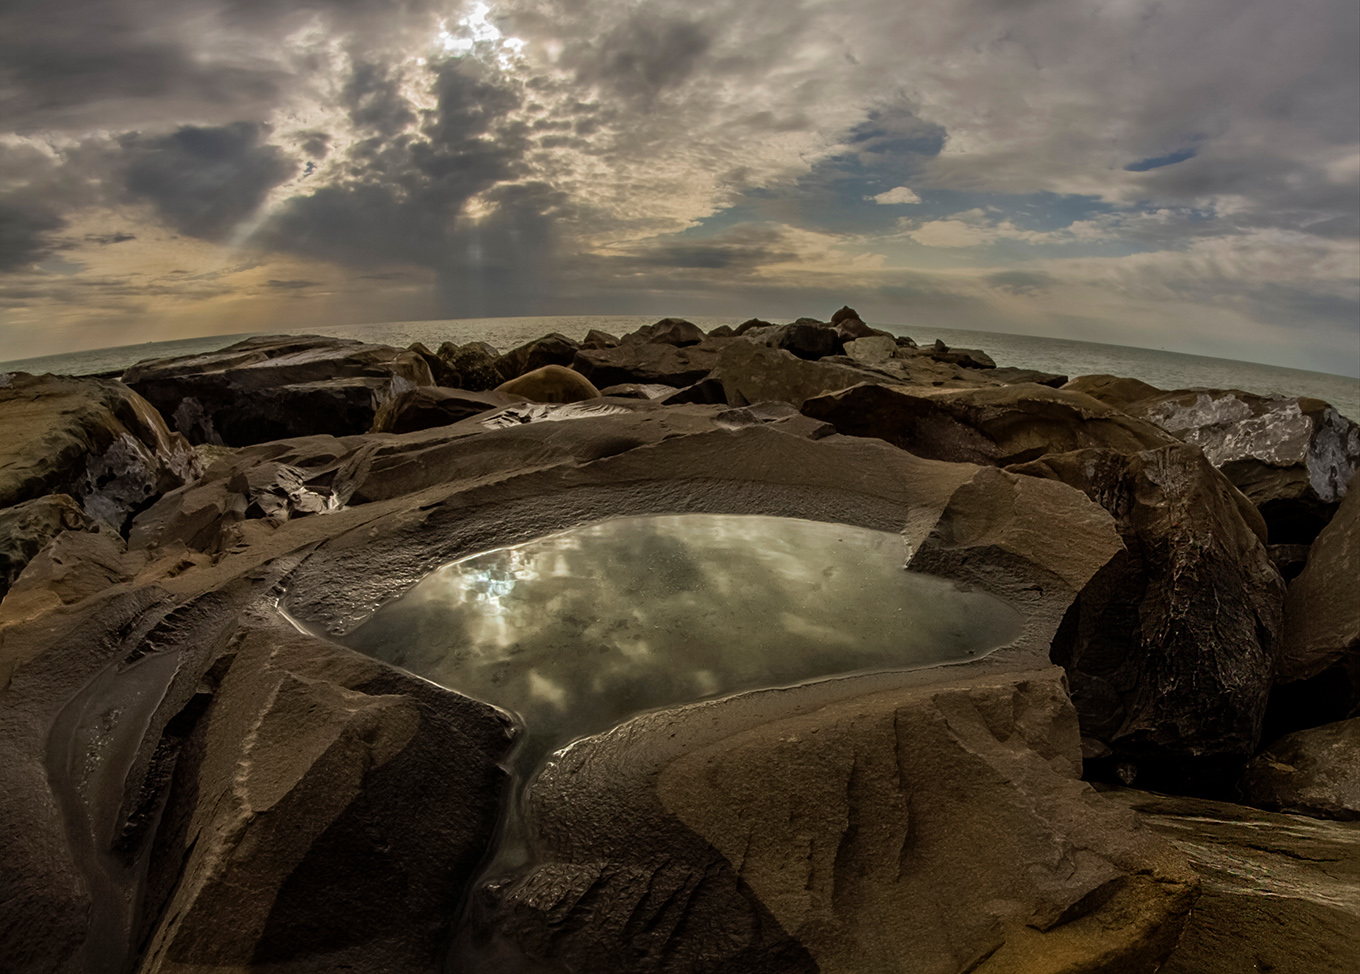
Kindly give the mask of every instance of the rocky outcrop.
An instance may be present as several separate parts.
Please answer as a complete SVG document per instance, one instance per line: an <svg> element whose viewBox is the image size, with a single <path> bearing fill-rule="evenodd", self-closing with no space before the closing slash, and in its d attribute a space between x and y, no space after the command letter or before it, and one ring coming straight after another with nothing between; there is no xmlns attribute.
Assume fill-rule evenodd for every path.
<svg viewBox="0 0 1360 974"><path fill-rule="evenodd" d="M524 874L480 890L474 902L480 935L491 937L507 970L549 961L598 972L809 971L1153 971L1172 948L1195 896L1197 881L1179 858L1080 783L1076 722L1056 670L961 680L909 681L875 692L854 680L762 693L643 716L563 752L544 770L529 794L533 863ZM462 946L464 963L482 960L471 937Z"/></svg>
<svg viewBox="0 0 1360 974"><path fill-rule="evenodd" d="M1188 443L1199 446L1214 465L1260 509L1269 527L1271 543L1309 543L1330 519L1360 465L1360 427L1323 401L1308 398L1268 397L1235 390L1188 390L1162 391L1133 380L1116 380L1106 376L1087 376L1068 384L1115 403L1119 408L1154 423Z"/></svg>
<svg viewBox="0 0 1360 974"><path fill-rule="evenodd" d="M724 348L716 363L717 367L713 377L722 383L726 399L730 404L739 405L769 400L783 401L800 408L806 399L868 381L881 381L886 377L849 364L805 361L785 350L766 347L741 339Z"/></svg>
<svg viewBox="0 0 1360 974"><path fill-rule="evenodd" d="M1104 794L1105 801L1134 810L1142 823L1163 835L1188 858L1204 884L1202 893L1162 974L1240 974L1244 971L1274 971L1283 974L1352 974L1360 949L1360 827L1355 823L1330 822L1262 811L1228 803L1174 797L1120 789Z"/></svg>
<svg viewBox="0 0 1360 974"><path fill-rule="evenodd" d="M449 425L478 414L505 407L524 398L501 392L476 392L462 389L456 390L433 387L416 387L388 400L376 413L371 433L403 433Z"/></svg>
<svg viewBox="0 0 1360 974"><path fill-rule="evenodd" d="M457 372L459 376L459 387L468 391L481 392L493 389L506 379L497 366L500 352L485 342L472 342L459 346L447 341L439 346L438 355L448 368Z"/></svg>
<svg viewBox="0 0 1360 974"><path fill-rule="evenodd" d="M1130 454L1096 448L1052 455L1010 469L1017 473L1054 479L1081 490L1114 515L1125 547L1081 593L1053 642L1052 659L1066 668L1090 757L1102 759L1103 767L1172 790L1216 790L1228 785L1257 746L1273 674L1273 660L1279 638L1284 587L1258 535L1244 515L1256 513L1193 446L1178 444Z"/></svg>
<svg viewBox="0 0 1360 974"><path fill-rule="evenodd" d="M12 373L0 388L0 423L6 432L0 447L0 509L54 494L67 494L78 502L86 517L121 531L131 516L161 495L195 477L202 467L183 437L170 433L160 416L147 401L118 382L100 379Z"/></svg>
<svg viewBox="0 0 1360 974"><path fill-rule="evenodd" d="M572 367L599 388L626 383L670 385L676 387L689 386L706 377L717 366L719 353L732 339L710 339L697 344L681 347L665 343L638 342L605 349L582 349L572 361Z"/></svg>
<svg viewBox="0 0 1360 974"><path fill-rule="evenodd" d="M1360 716L1287 735L1273 744L1254 759L1243 778L1241 789L1247 803L1268 809L1343 820L1360 820Z"/></svg>
<svg viewBox="0 0 1360 974"><path fill-rule="evenodd" d="M444 360L422 343L416 342L408 346L408 350L420 356L429 368L436 386L448 388L462 388L462 376Z"/></svg>
<svg viewBox="0 0 1360 974"><path fill-rule="evenodd" d="M324 969L370 972L436 970L450 920L450 910L488 846L505 777L498 764L509 748L509 719L490 708L355 654L282 628L248 629L234 637L233 655L181 752L150 869L146 952L138 969L143 974L191 969L314 971Z"/></svg>
<svg viewBox="0 0 1360 974"><path fill-rule="evenodd" d="M640 343L665 344L681 347L699 344L708 337L699 327L684 319L674 318L665 318L651 325L645 326L622 337L617 344L636 344Z"/></svg>
<svg viewBox="0 0 1360 974"><path fill-rule="evenodd" d="M495 391L503 395L521 397L533 402L548 403L570 403L599 398L601 394L599 389L580 373L561 365L546 365L525 373L498 386Z"/></svg>
<svg viewBox="0 0 1360 974"><path fill-rule="evenodd" d="M24 568L47 544L64 531L89 531L96 525L69 495L55 494L27 501L0 510L0 599L2 599Z"/></svg>
<svg viewBox="0 0 1360 974"><path fill-rule="evenodd" d="M804 413L830 423L842 434L876 437L918 455L942 460L1000 464L1021 463L1046 454L1091 448L1105 448L1127 454L1175 443L1174 438L1148 423L1134 419L1113 408L1079 393L1033 385L935 390L874 382L810 397L802 406Z"/></svg>
<svg viewBox="0 0 1360 974"><path fill-rule="evenodd" d="M376 412L386 400L413 387L433 385L434 380L424 360L414 352L332 338L283 336L248 339L215 353L141 363L126 371L122 380L145 397L191 442L239 446L296 436L359 433L370 430Z"/></svg>

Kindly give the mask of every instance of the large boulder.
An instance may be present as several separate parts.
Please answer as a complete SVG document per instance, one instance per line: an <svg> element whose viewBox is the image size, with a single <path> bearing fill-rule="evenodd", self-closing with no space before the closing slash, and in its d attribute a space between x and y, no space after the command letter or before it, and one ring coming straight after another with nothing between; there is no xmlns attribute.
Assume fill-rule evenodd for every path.
<svg viewBox="0 0 1360 974"><path fill-rule="evenodd" d="M1202 878L1204 887L1175 950L1160 974L1240 974L1257 971L1284 974L1353 974L1360 947L1360 825L1262 811L1233 804L1118 789L1103 795L1107 801L1133 810L1142 822L1179 848Z"/></svg>
<svg viewBox="0 0 1360 974"><path fill-rule="evenodd" d="M759 693L643 716L558 754L535 781L527 800L531 837L529 867L479 890L473 904L477 925L454 954L471 970L492 959L478 943L493 942L502 969L534 969L539 962L598 972L940 972L1154 971L1174 946L1197 891L1197 880L1184 861L1081 783L1076 721L1056 669L951 680L936 673L920 680L846 681Z"/></svg>
<svg viewBox="0 0 1360 974"><path fill-rule="evenodd" d="M874 382L809 397L802 407L805 414L832 424L842 434L876 437L920 456L943 460L1001 464L1020 463L1047 454L1102 447L1129 454L1177 442L1174 438L1149 423L1137 420L1083 394L1031 384L977 388L919 388Z"/></svg>
<svg viewBox="0 0 1360 974"><path fill-rule="evenodd" d="M702 343L681 347L662 342L638 342L600 349L582 349L572 361L572 368L584 375L598 388L627 383L668 385L679 388L691 385L706 377L717 366L719 354L734 339L705 339Z"/></svg>
<svg viewBox="0 0 1360 974"><path fill-rule="evenodd" d="M201 969L370 972L437 970L459 892L467 886L491 839L506 774L499 766L510 746L510 721L495 710L364 657L281 627L247 630L235 636L235 652L180 755L151 863L141 974Z"/></svg>
<svg viewBox="0 0 1360 974"><path fill-rule="evenodd" d="M55 494L37 498L0 510L0 598L1 600L28 563L50 542L64 531L89 531L96 525L69 495Z"/></svg>
<svg viewBox="0 0 1360 974"><path fill-rule="evenodd" d="M1178 444L1132 453L1096 448L1051 455L1009 469L1017 473L1054 479L1082 491L1114 515L1125 549L1084 588L1052 644L1052 659L1066 668L1090 757L1126 778L1139 773L1142 781L1174 790L1222 791L1258 746L1281 627L1284 587L1265 550L1254 510L1194 446Z"/></svg>
<svg viewBox="0 0 1360 974"><path fill-rule="evenodd" d="M1276 664L1276 689L1272 695L1269 732L1276 734L1360 714L1360 568L1360 483L1355 481L1334 517L1310 548L1304 570L1290 583L1284 609L1284 635Z"/></svg>
<svg viewBox="0 0 1360 974"><path fill-rule="evenodd" d="M1201 389L1162 391L1149 386L1139 389L1128 380L1112 381L1107 376L1086 376L1067 385L1107 399L1130 414L1148 420L1187 442L1201 447L1212 463L1260 509L1269 527L1271 543L1310 543L1331 517L1360 465L1360 428L1328 404L1316 399L1258 395L1237 390Z"/></svg>
<svg viewBox="0 0 1360 974"><path fill-rule="evenodd" d="M1360 716L1290 734L1275 742L1252 761L1241 783L1242 793L1250 804L1269 809L1344 820L1360 820Z"/></svg>
<svg viewBox="0 0 1360 974"><path fill-rule="evenodd" d="M708 337L699 327L684 319L674 318L665 318L651 325L644 326L624 336L619 340L619 344L635 344L642 343L667 344L679 347L700 344Z"/></svg>
<svg viewBox="0 0 1360 974"><path fill-rule="evenodd" d="M775 325L750 329L742 335L744 340L766 347L785 350L803 360L815 360L842 352L846 342L837 329L822 323L805 319L785 325Z"/></svg>
<svg viewBox="0 0 1360 974"><path fill-rule="evenodd" d="M123 381L148 399L191 442L238 446L295 436L360 433L370 429L377 410L387 399L413 387L434 385L429 365L415 352L339 339L310 336L279 336L248 339L211 354L139 362L124 374Z"/></svg>
<svg viewBox="0 0 1360 974"><path fill-rule="evenodd" d="M742 339L724 348L718 360L714 378L722 382L726 399L730 404L739 405L769 400L783 401L800 408L806 399L868 381L882 381L886 376L848 364L804 361L787 350L767 347Z"/></svg>
<svg viewBox="0 0 1360 974"><path fill-rule="evenodd" d="M184 438L170 432L159 414L144 398L117 381L19 373L0 374L0 424L6 432L0 447L0 509L53 494L67 494L75 500L88 518L120 531L132 515L164 493L198 476L202 466Z"/></svg>
<svg viewBox="0 0 1360 974"><path fill-rule="evenodd" d="M506 379L497 366L499 352L485 342L471 342L461 346L445 341L438 350L438 356L448 367L459 375L459 387L468 391L479 392L491 390Z"/></svg>
<svg viewBox="0 0 1360 974"><path fill-rule="evenodd" d="M579 342L559 333L551 333L500 355L495 364L503 380L509 380L549 365L569 366L582 346Z"/></svg>
<svg viewBox="0 0 1360 974"><path fill-rule="evenodd" d="M599 389L580 373L561 365L546 365L520 375L498 386L494 392L507 396L516 396L538 403L570 403L599 398L601 394Z"/></svg>

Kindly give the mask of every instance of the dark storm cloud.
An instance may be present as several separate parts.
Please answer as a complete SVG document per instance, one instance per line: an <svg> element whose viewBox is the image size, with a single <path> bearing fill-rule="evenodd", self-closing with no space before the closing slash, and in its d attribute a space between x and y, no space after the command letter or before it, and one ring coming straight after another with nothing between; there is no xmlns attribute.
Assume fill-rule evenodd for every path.
<svg viewBox="0 0 1360 974"><path fill-rule="evenodd" d="M270 279L265 283L265 287L275 290L299 290L317 286L319 282L302 279L290 279L286 280Z"/></svg>
<svg viewBox="0 0 1360 974"><path fill-rule="evenodd" d="M1049 289L1058 281L1047 273L1019 271L1007 271L990 274L985 281L992 286L1015 295L1027 295L1040 293Z"/></svg>
<svg viewBox="0 0 1360 974"><path fill-rule="evenodd" d="M105 234L86 234L84 239L89 242L103 246L131 241L137 239L135 234L120 232L114 232Z"/></svg>
<svg viewBox="0 0 1360 974"><path fill-rule="evenodd" d="M42 205L21 203L16 201L0 201L0 272L23 270L46 257L54 250L52 234L63 227L65 221L56 213Z"/></svg>
<svg viewBox="0 0 1360 974"><path fill-rule="evenodd" d="M401 131L417 119L401 92L400 77L391 76L387 67L379 63L360 60L353 65L350 77L341 92L341 100L347 109L351 120L357 128L375 132L381 136L390 137Z"/></svg>
<svg viewBox="0 0 1360 974"><path fill-rule="evenodd" d="M167 224L190 236L219 240L230 233L240 221L252 215L264 200L269 191L295 174L298 166L276 146L265 144L266 129L246 121L215 128L184 127L168 135L147 137L132 132L118 140L127 158L123 185L132 196L150 201Z"/></svg>

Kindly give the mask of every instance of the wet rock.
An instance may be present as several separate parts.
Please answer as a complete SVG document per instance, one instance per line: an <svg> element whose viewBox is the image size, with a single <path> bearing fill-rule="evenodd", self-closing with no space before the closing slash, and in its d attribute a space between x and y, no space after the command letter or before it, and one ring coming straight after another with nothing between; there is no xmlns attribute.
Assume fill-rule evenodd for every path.
<svg viewBox="0 0 1360 974"><path fill-rule="evenodd" d="M552 403L570 403L599 398L601 393L590 380L579 373L562 365L546 365L525 373L498 386L494 391L507 396L518 396L533 402Z"/></svg>
<svg viewBox="0 0 1360 974"><path fill-rule="evenodd" d="M578 350L582 347L580 343L560 333L552 333L507 352L496 360L496 367L504 381L512 379L549 365L569 366Z"/></svg>
<svg viewBox="0 0 1360 974"><path fill-rule="evenodd" d="M460 374L444 360L422 343L417 342L408 346L408 350L420 356L430 369L436 386L448 388L460 388L462 381Z"/></svg>
<svg viewBox="0 0 1360 974"><path fill-rule="evenodd" d="M1102 795L1109 802L1133 809L1143 822L1179 848L1201 876L1203 889L1177 947L1162 969L1162 974L1240 974L1244 971L1274 971L1283 974L1351 974L1360 945L1360 826L1267 812L1227 803L1173 797L1120 789Z"/></svg>
<svg viewBox="0 0 1360 974"><path fill-rule="evenodd" d="M440 346L438 356L459 374L461 386L465 390L478 392L489 391L506 380L495 364L501 355L495 348L483 342L474 342L459 346L446 342Z"/></svg>
<svg viewBox="0 0 1360 974"><path fill-rule="evenodd" d="M640 717L560 753L536 781L528 798L536 855L528 874L480 892L477 905L484 931L530 964L541 957L590 971L844 971L900 969L907 958L913 970L1154 970L1172 948L1196 894L1196 877L1169 847L1110 809L1078 779L1077 726L1056 670L960 680L909 681L876 692L852 681L760 693Z"/></svg>
<svg viewBox="0 0 1360 974"><path fill-rule="evenodd" d="M238 634L229 666L178 763L152 866L149 942L138 970L144 974L205 966L242 971L265 965L277 970L436 971L455 905L491 838L506 774L499 766L510 746L509 718L488 707L338 647L277 627Z"/></svg>
<svg viewBox="0 0 1360 974"><path fill-rule="evenodd" d="M0 510L0 598L1 600L24 568L43 548L63 531L89 531L96 525L69 495L55 494L34 499Z"/></svg>
<svg viewBox="0 0 1360 974"><path fill-rule="evenodd" d="M170 433L160 415L146 400L117 381L12 373L8 384L0 388L0 423L6 432L0 447L0 509L52 494L68 494L78 502L87 517L121 531L130 517L161 494L191 480L201 472L201 464L183 437Z"/></svg>
<svg viewBox="0 0 1360 974"><path fill-rule="evenodd" d="M934 389L869 383L808 398L802 408L806 414L831 423L843 434L879 438L921 456L944 460L1004 464L1023 462L1047 454L1100 446L1127 454L1176 442L1173 438L1149 423L1138 421L1085 395L1034 385Z"/></svg>
<svg viewBox="0 0 1360 974"><path fill-rule="evenodd" d="M677 388L691 385L703 379L716 367L719 353L733 339L707 339L699 344L682 347L661 343L635 343L608 349L582 349L572 362L572 367L599 388L626 383L670 385Z"/></svg>
<svg viewBox="0 0 1360 974"><path fill-rule="evenodd" d="M1012 472L1053 479L1077 488L1114 515L1125 547L1082 591L1053 642L1052 659L1066 668L1084 735L1112 753L1094 772L1114 775L1124 764L1140 783L1171 790L1221 794L1255 750L1260 735L1282 623L1283 584L1247 517L1256 512L1192 445L1178 444L1129 454L1095 448L1053 455L1009 468Z"/></svg>
<svg viewBox="0 0 1360 974"><path fill-rule="evenodd" d="M695 345L704 341L708 336L699 328L687 320L676 318L665 318L651 325L645 326L621 338L619 343L624 345L640 343L667 344L679 347Z"/></svg>
<svg viewBox="0 0 1360 974"><path fill-rule="evenodd" d="M478 392L431 387L418 387L393 398L385 403L374 417L373 433L405 433L453 424L469 417L506 406L518 401L519 397L499 392Z"/></svg>
<svg viewBox="0 0 1360 974"><path fill-rule="evenodd" d="M1241 791L1247 803L1268 809L1341 820L1360 821L1360 716L1290 734L1277 741L1252 760L1242 780Z"/></svg>
<svg viewBox="0 0 1360 974"><path fill-rule="evenodd" d="M1331 517L1360 465L1360 427L1318 399L1261 396L1236 390L1157 390L1134 401L1127 398L1140 390L1129 380L1112 381L1100 376L1077 379L1094 392L1120 402L1119 408L1157 424L1182 440L1200 446L1210 460L1261 510L1270 530L1271 543L1310 543Z"/></svg>
<svg viewBox="0 0 1360 974"><path fill-rule="evenodd" d="M413 387L433 385L433 376L422 358L414 352L338 339L309 336L279 336L248 339L211 354L141 362L124 373L124 381L152 402L192 442L240 446L294 436L359 433L371 428L375 413L387 399Z"/></svg>
<svg viewBox="0 0 1360 974"><path fill-rule="evenodd" d="M1284 635L1276 666L1276 687L1272 696L1267 732L1271 738L1290 731L1352 716L1360 711L1360 599L1357 595L1357 580L1360 576L1360 498L1353 486L1332 520L1311 546L1303 572L1290 584L1284 607Z"/></svg>

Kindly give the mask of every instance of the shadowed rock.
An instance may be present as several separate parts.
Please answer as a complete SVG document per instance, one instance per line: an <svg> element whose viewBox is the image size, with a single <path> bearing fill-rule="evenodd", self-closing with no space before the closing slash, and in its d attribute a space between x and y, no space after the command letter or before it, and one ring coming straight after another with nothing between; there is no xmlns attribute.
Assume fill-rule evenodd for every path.
<svg viewBox="0 0 1360 974"><path fill-rule="evenodd" d="M141 362L124 373L123 381L143 395L192 442L240 446L294 436L359 433L370 430L375 413L385 400L413 387L434 385L430 369L416 352L338 339L310 336L254 337L210 354Z"/></svg>
<svg viewBox="0 0 1360 974"><path fill-rule="evenodd" d="M549 365L569 366L578 350L582 347L579 342L559 333L551 333L505 353L496 360L496 367L502 377L502 381L509 380Z"/></svg>
<svg viewBox="0 0 1360 974"><path fill-rule="evenodd" d="M68 494L55 494L34 499L0 510L0 598L1 600L24 568L47 544L64 531L88 531L96 526Z"/></svg>
<svg viewBox="0 0 1360 974"><path fill-rule="evenodd" d="M665 318L651 325L645 326L623 336L618 342L623 345L645 343L673 345L679 347L695 345L704 341L708 336L699 328L687 320L676 318Z"/></svg>
<svg viewBox="0 0 1360 974"><path fill-rule="evenodd" d="M440 346L437 356L460 375L460 387L468 391L481 392L493 389L507 378L497 368L498 352L485 342L474 342L459 346L446 342Z"/></svg>
<svg viewBox="0 0 1360 974"><path fill-rule="evenodd" d="M581 349L572 362L572 367L601 388L624 383L659 384L681 387L692 385L707 376L717 365L719 352L734 339L706 339L699 344L680 347L664 343L634 343L606 349Z"/></svg>
<svg viewBox="0 0 1360 974"><path fill-rule="evenodd" d="M1250 804L1269 809L1343 820L1360 820L1360 716L1287 735L1273 744L1250 763L1241 785L1242 793Z"/></svg>
<svg viewBox="0 0 1360 974"><path fill-rule="evenodd" d="M432 387L418 387L393 398L383 404L375 416L372 433L403 433L449 425L478 414L501 408L518 400L522 397L499 392L476 392L462 389L454 390Z"/></svg>
<svg viewBox="0 0 1360 974"><path fill-rule="evenodd" d="M118 382L102 379L9 373L0 389L0 426L6 431L0 446L0 509L51 494L67 494L78 502L87 517L120 532L133 514L164 493L196 477L202 468L183 437L170 433L160 415L144 398Z"/></svg>

